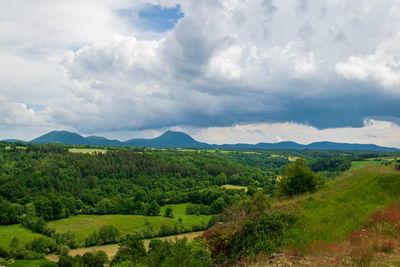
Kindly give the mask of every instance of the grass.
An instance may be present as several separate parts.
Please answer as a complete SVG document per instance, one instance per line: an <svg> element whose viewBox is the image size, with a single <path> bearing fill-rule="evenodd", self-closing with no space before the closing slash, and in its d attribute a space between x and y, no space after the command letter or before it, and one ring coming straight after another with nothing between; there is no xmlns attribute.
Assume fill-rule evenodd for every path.
<svg viewBox="0 0 400 267"><path fill-rule="evenodd" d="M368 160L366 161L352 161L351 165L351 169L353 170L358 169L365 166L371 165L375 166L377 165L381 165L381 161L378 161Z"/></svg>
<svg viewBox="0 0 400 267"><path fill-rule="evenodd" d="M394 166L375 166L369 165L362 167L357 163L356 167L345 173L340 177L333 181L317 192L274 203L274 208L294 209L299 215L298 221L294 227L287 232L285 238L288 242L288 246L304 249L319 241L327 242L340 241L344 240L354 230L360 229L364 226L366 217L379 209L387 207L392 203L399 200L400 196L400 172L394 170Z"/></svg>
<svg viewBox="0 0 400 267"><path fill-rule="evenodd" d="M13 267L38 267L42 265L43 263L50 262L46 259L41 259L37 260L17 260L8 262L6 261L0 261L0 266Z"/></svg>
<svg viewBox="0 0 400 267"><path fill-rule="evenodd" d="M228 184L220 186L223 188L230 189L242 190L242 189L246 191L247 193L248 188L245 186L241 186L235 185Z"/></svg>
<svg viewBox="0 0 400 267"><path fill-rule="evenodd" d="M70 147L69 152L74 153L87 153L92 154L96 152L99 153L105 153L109 150L105 149L95 149L79 148L71 148Z"/></svg>
<svg viewBox="0 0 400 267"><path fill-rule="evenodd" d="M55 228L59 232L65 232L70 231L76 234L78 242L83 243L86 236L104 225L112 225L116 227L120 230L122 235L135 232L135 230L143 229L145 226L145 218L153 225L154 229L159 230L163 224L175 224L180 217L185 227L189 228L196 224L199 224L203 222L206 224L211 217L210 215L189 215L185 214L185 209L188 204L172 204L161 207L161 214L164 214L165 210L168 206L172 208L174 213L174 218L168 218L161 216L124 215L80 215L56 221L49 222L48 226Z"/></svg>
<svg viewBox="0 0 400 267"><path fill-rule="evenodd" d="M34 239L41 237L45 237L43 235L36 233L34 233L28 229L23 227L19 224L14 224L16 225L1 225L0 228L0 246L7 250L9 250L9 246L11 239L15 236L19 239L19 243L22 245L31 241Z"/></svg>

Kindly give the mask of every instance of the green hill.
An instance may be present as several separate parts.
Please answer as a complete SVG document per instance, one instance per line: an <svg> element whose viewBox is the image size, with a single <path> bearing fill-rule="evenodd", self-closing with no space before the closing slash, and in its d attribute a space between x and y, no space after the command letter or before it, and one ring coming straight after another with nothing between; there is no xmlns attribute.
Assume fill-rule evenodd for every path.
<svg viewBox="0 0 400 267"><path fill-rule="evenodd" d="M273 200L269 205L265 196L260 196L250 201L244 201L224 212L219 219L222 223L217 223L203 235L207 240L214 258L218 258L225 264L237 263L238 260L247 261L256 257L260 259L267 259L273 253L296 251L301 254L320 253L320 251L315 252L315 247L322 246L327 250L333 243L336 250L342 250L340 255L349 258L353 263L354 251L364 257L364 250L373 255L368 260L372 260L374 252L368 251L372 248L380 252L380 247L376 248L375 239L367 240L370 247L363 243L357 249L363 249L361 252L354 249L348 240L349 236L366 227L368 218L376 212L388 208L391 204L400 201L400 171L396 170L393 165L385 166L369 166L363 167L349 170L335 180L329 182L315 193L309 193L291 198ZM398 221L394 226L400 233L400 209L396 214ZM316 263L310 266L323 266ZM390 242L383 238L383 242ZM345 245L349 247L347 252Z"/></svg>
<svg viewBox="0 0 400 267"><path fill-rule="evenodd" d="M366 218L376 211L387 207L392 203L400 200L400 172L394 170L393 164L390 166L368 166L355 170L351 170L345 173L338 179L326 185L326 187L315 193L301 196L293 199L275 203L273 208L280 209L294 207L299 214L299 220L295 226L286 233L286 237L290 245L304 248L318 241L332 242L344 240L353 231L364 227Z"/></svg>

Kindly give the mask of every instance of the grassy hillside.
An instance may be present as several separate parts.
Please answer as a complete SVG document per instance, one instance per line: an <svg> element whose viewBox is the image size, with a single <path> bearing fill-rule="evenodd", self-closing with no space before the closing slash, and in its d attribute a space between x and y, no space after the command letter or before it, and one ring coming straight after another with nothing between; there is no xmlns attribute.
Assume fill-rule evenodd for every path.
<svg viewBox="0 0 400 267"><path fill-rule="evenodd" d="M313 193L308 193L290 198L273 200L269 205L266 196L259 195L252 200L244 201L224 212L219 218L223 223L217 224L203 234L207 241L214 259L220 259L222 264L238 263L238 259L248 263L253 258L263 258L269 261L269 257L272 253L298 251L306 254L315 252L315 248L322 246L334 244L348 244L349 236L366 227L367 219L377 211L385 209L400 199L400 171L396 171L393 165L385 166L381 165L377 166L368 164L363 167L357 166L344 173L336 179L328 181L325 186ZM351 247L347 250L343 250L343 255L352 261L354 257L351 253L364 256L364 250L360 251L355 250ZM392 240L382 239L386 247L386 243L392 246ZM372 248L379 252L381 248ZM369 256L375 253L367 251ZM398 219L400 226L400 209ZM374 243L372 238L369 242ZM314 266L325 266L316 264Z"/></svg>
<svg viewBox="0 0 400 267"><path fill-rule="evenodd" d="M299 215L297 224L284 235L288 245L303 249L318 241L323 241L328 242L344 240L352 231L360 229L364 226L366 218L377 210L387 207L392 203L400 200L400 172L394 170L393 165L389 166L373 166L369 165L364 167L356 168L345 173L338 179L328 184L318 192L297 197L292 199L274 203L274 209L295 209Z"/></svg>

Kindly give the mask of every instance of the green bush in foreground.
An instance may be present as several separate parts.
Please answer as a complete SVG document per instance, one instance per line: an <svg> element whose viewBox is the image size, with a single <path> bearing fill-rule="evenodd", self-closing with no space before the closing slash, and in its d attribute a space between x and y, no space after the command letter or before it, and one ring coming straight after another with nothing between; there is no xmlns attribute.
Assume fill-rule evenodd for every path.
<svg viewBox="0 0 400 267"><path fill-rule="evenodd" d="M291 164L287 165L286 169L281 173L281 177L278 183L278 190L281 195L290 196L301 194L306 192L310 192L315 191L318 185L318 177L308 166L306 162L302 157L295 162Z"/></svg>
<svg viewBox="0 0 400 267"><path fill-rule="evenodd" d="M208 249L204 241L193 241L188 243L186 238L177 240L174 242L157 240L157 239L151 241L149 245L149 250L147 253L144 247L143 240L138 235L130 235L120 243L119 250L110 265L114 267L143 266L156 266L165 267L170 266L207 267L212 265L211 253Z"/></svg>

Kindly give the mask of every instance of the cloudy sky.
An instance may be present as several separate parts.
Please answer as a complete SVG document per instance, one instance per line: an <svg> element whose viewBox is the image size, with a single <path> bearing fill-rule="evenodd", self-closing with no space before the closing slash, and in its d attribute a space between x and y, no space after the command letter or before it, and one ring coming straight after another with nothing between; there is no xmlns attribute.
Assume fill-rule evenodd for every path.
<svg viewBox="0 0 400 267"><path fill-rule="evenodd" d="M296 141L302 143L324 140L375 144L400 147L400 2L396 0L191 0L184 1L128 0L70 0L66 1L40 0L34 1L14 0L0 2L0 138L18 138L29 140L52 130L70 130L86 135L99 135L124 140L134 137L153 137L168 129L185 131L200 141L216 143Z"/></svg>

